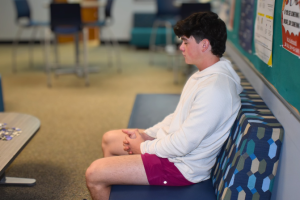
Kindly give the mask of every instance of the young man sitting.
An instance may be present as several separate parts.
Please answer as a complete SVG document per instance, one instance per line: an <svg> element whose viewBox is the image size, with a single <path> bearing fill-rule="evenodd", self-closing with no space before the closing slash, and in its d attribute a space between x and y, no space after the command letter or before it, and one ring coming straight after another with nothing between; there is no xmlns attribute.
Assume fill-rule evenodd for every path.
<svg viewBox="0 0 300 200"><path fill-rule="evenodd" d="M102 144L104 157L93 162L86 172L87 185L93 199L102 200L109 200L111 185L119 184L183 186L197 183L209 179L211 170L216 161L216 157L227 137L240 108L241 104L239 95L242 90L239 77L233 69L230 62L222 57L225 50L227 36L225 23L213 12L198 12L178 22L174 28L174 33L183 40L180 48L187 64L194 64L199 70L189 78L183 89L179 102L175 111L169 115L161 122L146 130L130 129L109 131L103 135Z"/></svg>

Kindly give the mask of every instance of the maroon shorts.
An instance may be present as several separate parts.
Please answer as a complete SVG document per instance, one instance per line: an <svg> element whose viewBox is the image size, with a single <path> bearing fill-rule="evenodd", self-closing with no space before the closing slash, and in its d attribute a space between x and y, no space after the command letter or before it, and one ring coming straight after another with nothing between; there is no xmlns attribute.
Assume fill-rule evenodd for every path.
<svg viewBox="0 0 300 200"><path fill-rule="evenodd" d="M147 153L141 155L143 163L146 173L148 181L150 185L155 185L176 186L185 186L194 184L186 179L172 162L171 162L166 158L162 158L158 157L154 154L147 154Z"/></svg>

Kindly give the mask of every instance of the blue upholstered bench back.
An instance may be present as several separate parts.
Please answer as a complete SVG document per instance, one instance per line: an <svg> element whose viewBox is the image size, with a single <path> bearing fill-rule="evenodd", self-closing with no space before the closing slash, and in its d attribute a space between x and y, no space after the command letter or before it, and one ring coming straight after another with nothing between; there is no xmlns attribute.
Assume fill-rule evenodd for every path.
<svg viewBox="0 0 300 200"><path fill-rule="evenodd" d="M213 184L217 199L237 199L242 200L247 199L251 200L266 199L270 199L277 169L278 163L284 132L283 128L262 100L248 83L241 75L244 90L241 95L242 105L236 120L231 130L230 136L227 141L223 146L221 150L211 174Z"/></svg>

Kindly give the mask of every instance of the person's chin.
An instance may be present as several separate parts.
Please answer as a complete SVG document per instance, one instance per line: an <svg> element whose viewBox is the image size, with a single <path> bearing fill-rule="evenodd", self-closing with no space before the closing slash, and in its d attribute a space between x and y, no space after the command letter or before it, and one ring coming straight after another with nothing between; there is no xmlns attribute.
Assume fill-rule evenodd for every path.
<svg viewBox="0 0 300 200"><path fill-rule="evenodd" d="M190 62L186 57L185 59L185 63L188 64L192 64Z"/></svg>

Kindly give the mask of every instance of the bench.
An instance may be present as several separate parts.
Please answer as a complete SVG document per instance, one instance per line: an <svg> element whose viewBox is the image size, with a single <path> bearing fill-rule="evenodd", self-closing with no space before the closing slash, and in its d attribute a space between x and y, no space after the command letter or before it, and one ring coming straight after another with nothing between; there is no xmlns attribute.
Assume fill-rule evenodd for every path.
<svg viewBox="0 0 300 200"><path fill-rule="evenodd" d="M211 179L189 186L180 187L156 186L128 185L113 185L111 191L110 200L130 200L134 199L149 200L200 200L198 199L211 200L221 199L228 200L243 199L255 200L259 199L266 200L270 199L276 174L283 139L284 129L274 116L260 97L240 72L236 69L241 78L244 91L240 94L242 103L241 108L231 130L229 137L223 146L211 171ZM179 95L162 94L138 94L135 101L128 128L147 128L162 120L167 115L174 111L179 99Z"/></svg>

